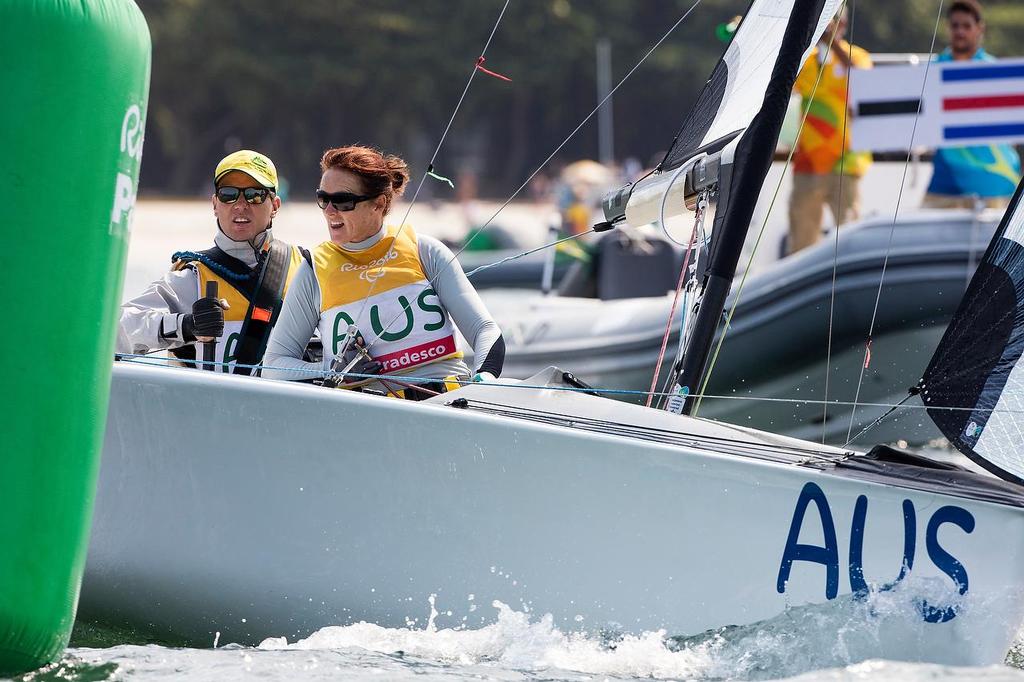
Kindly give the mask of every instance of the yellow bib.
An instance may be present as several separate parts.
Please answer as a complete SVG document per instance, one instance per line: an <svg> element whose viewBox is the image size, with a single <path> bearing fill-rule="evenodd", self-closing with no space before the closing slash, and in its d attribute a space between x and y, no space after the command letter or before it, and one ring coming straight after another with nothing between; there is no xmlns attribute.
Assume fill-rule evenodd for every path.
<svg viewBox="0 0 1024 682"><path fill-rule="evenodd" d="M217 343L217 361L225 364L216 367L220 371L229 373L233 370L229 365L235 362L235 351L241 336L241 331L250 302L241 292L232 281L220 275L200 261L176 261L172 267L175 271L190 267L196 271L198 282L198 297L204 297L207 282L214 281L218 283L218 297L227 300L230 309L224 311L225 326L224 333ZM291 255L282 298L303 260L303 256L297 247L291 246Z"/></svg>
<svg viewBox="0 0 1024 682"><path fill-rule="evenodd" d="M416 367L441 360L463 356L456 346L454 327L429 283L420 261L416 234L409 226L400 231L396 226L388 226L381 241L364 251L349 251L331 242L323 242L312 253L314 269L321 295L319 330L326 356L339 354L349 325L354 324L363 335L374 358L382 363L386 374L405 373Z"/></svg>

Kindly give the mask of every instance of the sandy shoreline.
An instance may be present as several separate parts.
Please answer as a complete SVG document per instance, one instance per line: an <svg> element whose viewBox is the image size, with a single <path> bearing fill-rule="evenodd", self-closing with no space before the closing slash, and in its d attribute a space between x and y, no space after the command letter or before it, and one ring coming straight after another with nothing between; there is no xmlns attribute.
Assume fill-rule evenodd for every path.
<svg viewBox="0 0 1024 682"><path fill-rule="evenodd" d="M171 254L177 251L210 248L216 228L209 200L150 198L141 195L134 211L122 300L135 295L169 267ZM861 182L862 217L893 216L905 173L906 183L900 203L900 214L914 212L919 207L931 173L931 164L905 167L902 163L875 163ZM752 220L748 249L768 214L763 242L754 261L755 269L773 261L778 257L778 245L786 230L791 173L782 178L784 164L776 162L768 174ZM501 208L501 201L480 201L468 210L456 203L436 203L416 202L407 221L420 232L440 238L458 240L468 232L470 221L480 224L492 217ZM327 238L321 211L313 201L286 201L275 220L275 234L288 242L312 247ZM514 202L500 211L492 223L514 233L526 247L538 246L545 242L547 228L555 210L552 204ZM408 204L398 203L389 217L398 223L406 214ZM768 210L778 186L778 194L770 214Z"/></svg>
<svg viewBox="0 0 1024 682"><path fill-rule="evenodd" d="M169 267L171 255L176 251L205 249L211 247L217 230L210 202L199 199L149 199L140 196L134 211L122 299L134 296ZM314 202L291 201L284 204L274 222L275 234L289 243L312 247L327 239L321 211ZM466 213L460 205L453 203L431 205L416 203L407 221L419 232L440 238L458 240L470 229ZM529 203L513 203L501 211L493 224L515 232L527 246L541 245L546 232L546 223L554 207ZM491 217L500 206L498 202L480 202L473 207L473 219L481 223ZM409 204L400 203L395 206L390 216L397 222L405 216Z"/></svg>

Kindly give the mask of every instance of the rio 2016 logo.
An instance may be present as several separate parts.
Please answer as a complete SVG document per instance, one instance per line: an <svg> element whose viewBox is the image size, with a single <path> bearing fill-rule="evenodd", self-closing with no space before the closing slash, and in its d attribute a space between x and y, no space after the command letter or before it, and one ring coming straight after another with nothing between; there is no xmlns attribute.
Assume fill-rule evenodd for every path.
<svg viewBox="0 0 1024 682"><path fill-rule="evenodd" d="M369 263L360 265L349 263L345 263L340 267L340 271L345 272L359 272L358 277L371 284L375 284L377 280L385 274L384 266L389 262L398 258L399 254L394 249L390 249L384 256Z"/></svg>
<svg viewBox="0 0 1024 682"><path fill-rule="evenodd" d="M141 108L134 103L128 109L122 123L120 142L120 151L141 163L144 133L144 129Z"/></svg>
<svg viewBox="0 0 1024 682"><path fill-rule="evenodd" d="M135 201L135 186L132 174L136 171L141 160L144 138L144 118L139 104L132 104L128 108L122 121L120 136L121 168L116 177L113 204L111 215L110 234L122 238L127 237L131 214Z"/></svg>

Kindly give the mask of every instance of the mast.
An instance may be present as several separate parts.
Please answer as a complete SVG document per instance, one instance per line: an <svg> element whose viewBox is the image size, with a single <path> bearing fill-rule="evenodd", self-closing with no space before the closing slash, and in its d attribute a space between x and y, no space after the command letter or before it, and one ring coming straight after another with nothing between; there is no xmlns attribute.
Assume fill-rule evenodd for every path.
<svg viewBox="0 0 1024 682"><path fill-rule="evenodd" d="M770 168L793 86L808 47L816 40L815 31L822 17L825 0L795 0L765 97L763 105L735 146L727 149L732 158L723 158L722 166L732 165L731 173L723 168L718 191L719 199L712 236L709 260L703 283L704 294L699 305L688 346L675 369L677 385L694 394L698 391L705 372L708 358L732 283L752 215L766 175ZM687 398L683 413L690 414L694 403L693 398Z"/></svg>
<svg viewBox="0 0 1024 682"><path fill-rule="evenodd" d="M603 206L607 227L621 223L637 226L661 220L663 209L666 217L680 214L698 193L707 190L717 199L708 263L704 269L694 324L683 357L674 369L677 384L689 395L699 389L753 212L765 177L769 169L797 73L843 0L753 0L727 49L715 67L656 172L605 196ZM688 398L683 408L688 414L693 406Z"/></svg>

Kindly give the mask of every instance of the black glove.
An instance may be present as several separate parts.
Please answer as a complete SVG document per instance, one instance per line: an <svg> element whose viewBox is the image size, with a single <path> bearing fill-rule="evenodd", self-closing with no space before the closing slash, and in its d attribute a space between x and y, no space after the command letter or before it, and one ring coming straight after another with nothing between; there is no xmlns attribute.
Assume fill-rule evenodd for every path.
<svg viewBox="0 0 1024 682"><path fill-rule="evenodd" d="M340 383L346 384L364 381L366 377L360 376L352 376L352 374L363 375L373 375L380 374L383 368L382 364L368 355L365 350L365 341L361 334L357 332L354 340L350 343L349 347L340 357L336 357L332 360L330 368L331 372L340 373L358 356L359 358L344 376L334 376L327 379L324 383L329 386L336 386Z"/></svg>
<svg viewBox="0 0 1024 682"><path fill-rule="evenodd" d="M205 297L197 300L192 306L192 313L183 315L181 325L182 338L186 341L194 341L199 337L221 337L224 332L224 316L223 311L229 308L226 300L209 297Z"/></svg>

